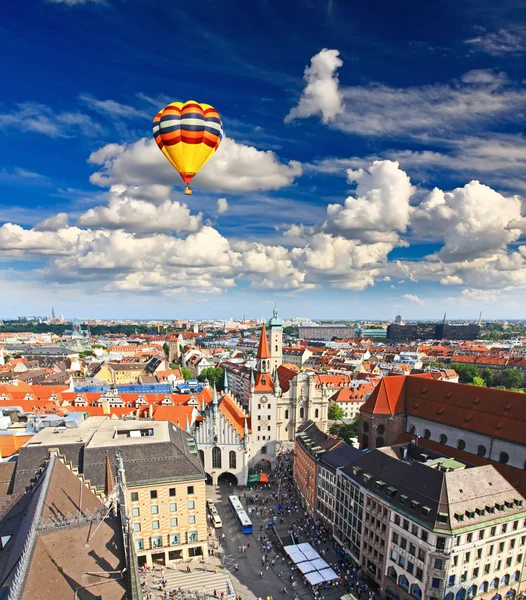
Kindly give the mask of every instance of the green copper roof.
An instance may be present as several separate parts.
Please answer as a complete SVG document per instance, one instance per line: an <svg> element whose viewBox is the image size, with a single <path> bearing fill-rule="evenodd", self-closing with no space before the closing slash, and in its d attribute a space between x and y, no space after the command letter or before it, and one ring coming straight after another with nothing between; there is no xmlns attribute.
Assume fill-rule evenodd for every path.
<svg viewBox="0 0 526 600"><path fill-rule="evenodd" d="M273 312L273 317L268 321L270 327L275 326L273 327L280 326L280 328L283 324L281 320L279 319L277 306L275 306Z"/></svg>

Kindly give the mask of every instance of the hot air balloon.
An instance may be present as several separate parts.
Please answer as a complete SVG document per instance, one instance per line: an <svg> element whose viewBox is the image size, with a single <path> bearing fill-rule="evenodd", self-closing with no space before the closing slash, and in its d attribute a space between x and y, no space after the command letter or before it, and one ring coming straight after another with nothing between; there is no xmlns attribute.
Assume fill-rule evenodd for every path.
<svg viewBox="0 0 526 600"><path fill-rule="evenodd" d="M179 102L171 103L159 112L153 120L153 136L161 151L181 176L186 185L185 194L192 194L190 183L192 179L213 155L219 146L223 135L222 124L219 114L211 105L198 103L192 100L183 103Z"/></svg>

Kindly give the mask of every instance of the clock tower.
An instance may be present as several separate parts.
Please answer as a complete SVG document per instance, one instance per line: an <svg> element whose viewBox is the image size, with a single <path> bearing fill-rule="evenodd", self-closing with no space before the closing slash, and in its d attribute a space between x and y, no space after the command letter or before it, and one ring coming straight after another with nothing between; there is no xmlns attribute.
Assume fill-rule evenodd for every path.
<svg viewBox="0 0 526 600"><path fill-rule="evenodd" d="M270 370L272 374L283 362L283 324L278 315L278 310L276 305L273 312L273 317L269 320L268 324L270 331Z"/></svg>

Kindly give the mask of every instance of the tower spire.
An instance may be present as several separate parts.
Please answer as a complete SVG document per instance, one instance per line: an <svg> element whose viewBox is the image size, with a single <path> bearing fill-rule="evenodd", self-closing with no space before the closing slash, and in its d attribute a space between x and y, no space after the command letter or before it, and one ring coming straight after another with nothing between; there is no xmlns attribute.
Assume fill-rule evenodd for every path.
<svg viewBox="0 0 526 600"><path fill-rule="evenodd" d="M259 345L257 353L257 371L260 373L270 373L270 359L271 357L265 325L263 325L260 338Z"/></svg>
<svg viewBox="0 0 526 600"><path fill-rule="evenodd" d="M214 381L213 390L213 394L212 405L214 413L218 412L217 411L218 404L218 400L216 386L215 382Z"/></svg>
<svg viewBox="0 0 526 600"><path fill-rule="evenodd" d="M224 373L224 380L223 385L224 389L224 393L228 393L229 390L227 372L225 368Z"/></svg>
<svg viewBox="0 0 526 600"><path fill-rule="evenodd" d="M105 494L107 498L110 495L115 487L115 481L113 473L111 469L111 463L110 463L108 451L106 451L105 466Z"/></svg>

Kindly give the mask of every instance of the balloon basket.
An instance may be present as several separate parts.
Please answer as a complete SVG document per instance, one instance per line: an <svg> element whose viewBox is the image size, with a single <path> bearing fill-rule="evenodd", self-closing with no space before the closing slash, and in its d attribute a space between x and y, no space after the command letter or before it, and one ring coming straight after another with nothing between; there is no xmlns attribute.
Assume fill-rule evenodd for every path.
<svg viewBox="0 0 526 600"><path fill-rule="evenodd" d="M191 195L192 193L192 189L187 185L184 192L185 195Z"/></svg>

